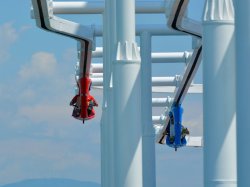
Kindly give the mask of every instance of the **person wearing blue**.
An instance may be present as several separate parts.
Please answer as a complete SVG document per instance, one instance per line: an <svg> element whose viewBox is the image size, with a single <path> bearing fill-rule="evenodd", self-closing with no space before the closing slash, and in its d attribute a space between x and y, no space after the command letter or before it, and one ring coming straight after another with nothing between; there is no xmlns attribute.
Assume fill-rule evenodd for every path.
<svg viewBox="0 0 250 187"><path fill-rule="evenodd" d="M183 110L181 106L179 105L177 106L173 106L170 112L169 113L169 124L167 128L167 131L166 144L171 147L175 148L175 150L180 147L185 146L187 143L186 139L186 135L189 135L189 130L182 125L182 118Z"/></svg>

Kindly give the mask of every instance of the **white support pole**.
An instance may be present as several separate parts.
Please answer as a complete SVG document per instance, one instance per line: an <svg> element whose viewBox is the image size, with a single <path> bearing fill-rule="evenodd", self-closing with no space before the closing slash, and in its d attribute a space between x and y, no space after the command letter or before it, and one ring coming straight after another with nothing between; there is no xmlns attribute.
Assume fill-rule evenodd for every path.
<svg viewBox="0 0 250 187"><path fill-rule="evenodd" d="M114 173L115 187L143 187L142 147L141 102L141 63L139 51L135 41L135 0L116 0L116 26L117 46L116 59L113 65L113 77L114 105L113 117L114 119L114 148L115 152L114 156Z"/></svg>
<svg viewBox="0 0 250 187"><path fill-rule="evenodd" d="M235 3L235 13L236 35L236 81L236 92L237 114L237 150L238 172L238 187L250 186L249 167L250 169L250 148L248 144L248 138L250 130L250 117L249 113L250 99L249 100L250 92L250 83L249 85L250 75L249 53L250 47L250 39L249 35L250 31L250 1L236 0Z"/></svg>
<svg viewBox="0 0 250 187"><path fill-rule="evenodd" d="M112 80L112 63L115 59L114 51L116 43L116 8L114 0L105 0L105 9L103 17L103 23L105 23L103 26L103 46L104 44L103 53L103 76L104 80L103 87L103 98L102 109L101 130L101 183L102 187L115 187L114 166L114 129L113 106L113 90L111 82Z"/></svg>
<svg viewBox="0 0 250 187"><path fill-rule="evenodd" d="M203 69L204 101L204 187L237 187L236 156L236 124L235 79L235 63L234 18L234 10L232 0L207 0L204 17L203 28Z"/></svg>
<svg viewBox="0 0 250 187"><path fill-rule="evenodd" d="M152 124L152 83L151 79L152 75L151 56L151 36L149 32L146 31L141 33L140 43L141 63L142 61L141 68L141 86L142 84L141 93L142 91L141 98L141 118L143 135L142 138L142 147L143 167L143 187L156 187L155 160L155 131Z"/></svg>

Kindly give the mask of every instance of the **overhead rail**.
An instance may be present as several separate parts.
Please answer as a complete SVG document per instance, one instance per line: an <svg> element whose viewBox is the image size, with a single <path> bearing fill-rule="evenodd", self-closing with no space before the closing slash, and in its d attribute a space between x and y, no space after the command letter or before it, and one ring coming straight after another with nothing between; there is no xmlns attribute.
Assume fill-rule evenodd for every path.
<svg viewBox="0 0 250 187"><path fill-rule="evenodd" d="M200 39L202 38L202 33L201 24L190 19L186 18L184 20L185 12L186 11L189 1L190 0L171 0L173 6L172 7L172 11L169 13L165 13L168 18L168 24L172 29L185 33L189 34ZM183 78L180 85L175 93L173 104L173 106L177 106L181 104L185 96L186 95L191 84L194 76L198 68L201 61L202 44L201 46L201 44L196 48L194 50L192 56L184 74ZM157 132L156 141L161 144L165 144L166 135L169 134L170 119L168 115L166 119L166 120L162 125L159 131ZM183 26L182 23L183 19L185 23Z"/></svg>
<svg viewBox="0 0 250 187"><path fill-rule="evenodd" d="M71 37L79 41L90 42L94 41L93 40L94 35L94 31L92 27L90 25L89 27L81 25L77 23L63 19L60 18L53 15L53 10L51 6L52 1L44 0L32 0L32 2L34 13L34 17L36 21L37 26L47 31L52 32L66 36Z"/></svg>
<svg viewBox="0 0 250 187"><path fill-rule="evenodd" d="M72 1L74 2L53 2L53 8L54 14L102 14L104 11L105 1L90 1L76 2ZM136 13L145 14L155 14L164 13L166 8L168 8L165 0L157 0L155 1L136 1L136 7L135 9Z"/></svg>

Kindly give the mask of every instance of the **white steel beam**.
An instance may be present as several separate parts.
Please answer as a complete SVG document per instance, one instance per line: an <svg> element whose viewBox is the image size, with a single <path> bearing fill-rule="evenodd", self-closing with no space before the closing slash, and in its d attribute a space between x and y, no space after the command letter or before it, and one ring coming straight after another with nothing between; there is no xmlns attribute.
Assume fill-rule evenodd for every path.
<svg viewBox="0 0 250 187"><path fill-rule="evenodd" d="M171 97L166 97L168 98L152 98L152 106L155 107L168 107L172 104L173 100Z"/></svg>
<svg viewBox="0 0 250 187"><path fill-rule="evenodd" d="M105 1L86 1L78 2L74 1L72 2L53 2L53 10L54 14L102 14L104 10Z"/></svg>
<svg viewBox="0 0 250 187"><path fill-rule="evenodd" d="M97 77L99 78L94 77L90 79L92 80L92 86L97 86L98 87L99 86L103 86L103 77Z"/></svg>
<svg viewBox="0 0 250 187"><path fill-rule="evenodd" d="M90 73L90 77L93 78L103 78L103 73Z"/></svg>
<svg viewBox="0 0 250 187"><path fill-rule="evenodd" d="M178 86L181 80L181 77L177 76L175 77L152 77L152 86ZM93 78L91 78L92 82L92 86L103 86L103 77L101 77L95 78L98 76L93 76Z"/></svg>
<svg viewBox="0 0 250 187"><path fill-rule="evenodd" d="M174 86L159 86L155 87L152 87L152 92L155 93L175 93L176 89L176 87ZM192 94L202 94L203 92L203 85L201 84L191 84L188 89L187 93Z"/></svg>
<svg viewBox="0 0 250 187"><path fill-rule="evenodd" d="M152 86L178 86L180 84L181 78L180 76L176 76L174 77L152 77Z"/></svg>
<svg viewBox="0 0 250 187"><path fill-rule="evenodd" d="M103 48L101 47L96 47L94 52L93 50L92 53L92 59L93 57L96 58L102 58L103 56Z"/></svg>
<svg viewBox="0 0 250 187"><path fill-rule="evenodd" d="M175 93L176 89L176 86L153 86L152 89L152 93L164 93L171 94ZM203 85L201 84L191 84L188 90L187 94L202 94L203 92ZM94 89L103 89L102 84L102 83L99 79L97 82L92 84ZM101 74L98 73L97 75L93 74L92 73L91 77L95 82L95 78L102 78Z"/></svg>
<svg viewBox="0 0 250 187"><path fill-rule="evenodd" d="M103 64L101 63L93 63L95 64L91 64L91 73L103 73Z"/></svg>
<svg viewBox="0 0 250 187"><path fill-rule="evenodd" d="M165 25L163 24L137 24L136 27L136 34L137 36L141 35L142 32L147 31L153 36L168 36L173 35L171 36L178 35L186 35L188 34L184 33L170 29ZM103 26L101 25L95 25L94 28L95 30L94 35L98 37L102 37L103 33Z"/></svg>
<svg viewBox="0 0 250 187"><path fill-rule="evenodd" d="M183 52L157 52L151 53L151 62L154 63L176 63L180 62L187 63L190 59L191 55L192 57L192 52L185 51ZM92 57L95 58L102 58L103 54L103 50L102 47L98 47L94 52L93 50Z"/></svg>
<svg viewBox="0 0 250 187"><path fill-rule="evenodd" d="M102 14L104 10L104 1L84 1L82 2L53 2L53 10L54 14ZM147 14L154 13L152 14L164 13L165 11L166 5L164 0L158 0L156 1L136 1L136 13L143 13Z"/></svg>
<svg viewBox="0 0 250 187"><path fill-rule="evenodd" d="M152 53L152 63L177 63L182 62L187 63L192 55L192 52L188 52L186 51L184 52L176 52L160 53Z"/></svg>

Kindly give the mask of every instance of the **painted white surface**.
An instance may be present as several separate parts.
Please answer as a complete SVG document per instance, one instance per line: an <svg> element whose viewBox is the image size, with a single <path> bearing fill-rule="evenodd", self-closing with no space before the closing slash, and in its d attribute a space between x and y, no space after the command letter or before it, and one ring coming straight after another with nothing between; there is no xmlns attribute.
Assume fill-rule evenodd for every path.
<svg viewBox="0 0 250 187"><path fill-rule="evenodd" d="M141 61L139 51L135 39L135 0L117 0L116 3L116 49L116 59L113 63L113 103L114 111L113 110L114 127L114 187L143 187L143 169L142 146L142 137L141 102Z"/></svg>
<svg viewBox="0 0 250 187"><path fill-rule="evenodd" d="M186 138L187 142L186 146L189 147L202 147L203 145L203 137L197 137L189 136L184 137Z"/></svg>
<svg viewBox="0 0 250 187"><path fill-rule="evenodd" d="M116 11L115 0L106 0L105 3L105 11L103 17L103 21L106 25L103 25L103 43L104 47L103 56L103 60L104 64L103 69L104 74L103 75L104 81L103 100L102 107L101 130L101 181L102 187L115 187L114 180L114 136L113 103L113 89L111 86L112 66L112 62L115 60L114 51L116 43L116 17L115 15Z"/></svg>
<svg viewBox="0 0 250 187"><path fill-rule="evenodd" d="M53 2L53 9L55 14L102 14L104 10L104 1L84 1L82 2ZM158 0L156 1L136 1L136 13L164 13L165 9L165 1L163 0Z"/></svg>
<svg viewBox="0 0 250 187"><path fill-rule="evenodd" d="M189 62L191 55L192 57L192 52L184 51L186 52L165 52L151 53L151 61L149 62L156 63L188 63L188 60ZM103 55L103 48L98 47L94 52L93 50L92 56L95 58L101 58ZM94 69L92 70L95 70L95 68L102 70L102 64L92 64L92 65ZM143 32L142 33L143 35Z"/></svg>
<svg viewBox="0 0 250 187"><path fill-rule="evenodd" d="M151 79L152 75L151 52L151 47L152 45L151 40L151 36L149 32L143 32L140 39L141 52L141 110L141 116L142 134L143 132L142 139L142 148L143 170L143 187L156 187L156 180L155 151L155 131L152 124L152 84Z"/></svg>
<svg viewBox="0 0 250 187"><path fill-rule="evenodd" d="M233 15L226 13L232 13L231 11L227 12L227 10L233 9L231 0L225 0L221 1L213 0L208 0L206 6L203 25L203 79L204 95L203 99L204 103L203 110L204 108L204 187L237 187L236 160L236 123L235 80L235 57L234 20Z"/></svg>

